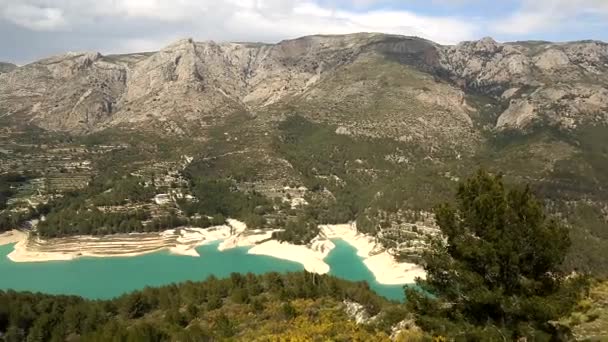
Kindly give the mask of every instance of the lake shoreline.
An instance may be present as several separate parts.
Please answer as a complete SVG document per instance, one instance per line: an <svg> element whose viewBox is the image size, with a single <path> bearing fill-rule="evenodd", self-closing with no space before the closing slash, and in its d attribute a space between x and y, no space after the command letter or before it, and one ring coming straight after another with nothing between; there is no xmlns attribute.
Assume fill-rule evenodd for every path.
<svg viewBox="0 0 608 342"><path fill-rule="evenodd" d="M336 246L331 240L340 239L354 247L365 265L371 272L378 283L385 285L401 285L415 283L416 278L425 278L425 272L421 266L409 263L399 262L372 237L357 232L355 224L321 225L319 235L313 239L309 245L296 245L271 239L272 231L248 230L245 224L236 220L228 220L227 224L206 229L189 227L168 230L158 233L136 233L105 237L83 236L49 240L34 238L23 232L15 231L0 234L0 245L15 243L14 249L7 256L11 261L19 263L74 260L83 257L134 257L167 250L171 254L195 257L201 257L195 248L211 243L219 242L217 249L221 251L239 247L250 247L247 253L253 255L263 255L299 263L309 272L321 274L329 273L330 268L325 259Z"/></svg>
<svg viewBox="0 0 608 342"><path fill-rule="evenodd" d="M22 232L11 234L16 237L11 239L7 237L0 239L0 245L15 243L14 250L7 256L11 261L19 263L75 260L82 257L130 257L139 256L166 250L171 254L198 257L197 247L214 242L224 240L245 230L247 226L236 220L229 220L226 225L204 228L185 227L178 229L171 229L156 233L142 233L120 234L108 236L76 236L65 238L57 238L48 240L37 238Z"/></svg>
<svg viewBox="0 0 608 342"><path fill-rule="evenodd" d="M420 265L404 262L400 262L376 241L374 237L359 233L354 223L349 224L320 225L320 234L307 246L301 246L273 240L254 246L249 252L251 254L271 256L277 258L301 263L307 271L322 274L328 273L330 268L325 259L336 245L330 240L339 238L354 247L365 265L372 273L378 283L385 285L402 285L415 283L417 278L425 279L426 273Z"/></svg>
<svg viewBox="0 0 608 342"><path fill-rule="evenodd" d="M8 231L0 234L0 246L15 243L17 243L27 238L27 233L16 229L14 230Z"/></svg>

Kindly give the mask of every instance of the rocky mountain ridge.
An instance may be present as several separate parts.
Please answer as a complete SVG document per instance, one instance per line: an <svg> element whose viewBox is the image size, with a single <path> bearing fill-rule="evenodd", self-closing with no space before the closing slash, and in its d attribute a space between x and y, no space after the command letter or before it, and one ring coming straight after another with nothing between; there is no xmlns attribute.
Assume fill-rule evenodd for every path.
<svg viewBox="0 0 608 342"><path fill-rule="evenodd" d="M0 74L3 73L7 73L12 71L17 68L17 65L10 63L4 62L0 62Z"/></svg>
<svg viewBox="0 0 608 342"><path fill-rule="evenodd" d="M218 124L230 113L247 112L264 120L273 120L263 113L289 108L298 111L308 103L316 103L320 109L308 115L316 120L334 123L355 120L350 114L357 109L366 110L365 119L344 129L352 134L381 135L392 129L399 131L389 137L405 140L428 133L428 128L440 124L447 125L440 134L446 141L464 131L470 137L473 125L470 118L482 109L470 102L469 95L481 94L502 105L490 120L493 129L527 129L539 121L567 129L582 123L608 123L608 45L602 42L588 41L568 43L522 42L501 44L489 38L446 47L420 38L366 33L339 36L310 36L271 44L196 42L191 39L180 40L154 53L103 56L98 53L70 53L41 60L0 75L0 112L20 122L29 122L46 129L82 134L117 125L140 125L158 127L167 132L181 134L193 127L208 127ZM396 95L383 101L392 105L385 108L370 95L377 89ZM409 125L385 127L374 116L388 122L408 121ZM394 69L381 76L384 67L390 63ZM332 82L342 79L337 89ZM396 69L400 78L390 76ZM352 108L343 104L352 101Z"/></svg>
<svg viewBox="0 0 608 342"><path fill-rule="evenodd" d="M542 120L563 127L572 127L581 122L607 122L608 94L606 88L608 81L608 44L595 41L587 41L568 43L525 42L500 44L488 37L476 42L466 42L444 49L442 66L456 83L466 88L509 101L509 106L500 116L496 123L496 128L526 128L535 121Z"/></svg>

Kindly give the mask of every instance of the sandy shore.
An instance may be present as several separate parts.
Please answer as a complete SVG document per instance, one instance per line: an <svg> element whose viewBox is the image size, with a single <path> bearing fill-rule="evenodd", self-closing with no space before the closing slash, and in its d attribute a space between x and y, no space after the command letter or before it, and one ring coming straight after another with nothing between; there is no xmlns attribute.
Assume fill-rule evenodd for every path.
<svg viewBox="0 0 608 342"><path fill-rule="evenodd" d="M320 225L320 235L313 240L309 246L301 246L272 240L256 245L249 250L249 254L264 255L300 263L307 271L322 274L329 273L330 267L324 260L335 246L330 239L341 239L353 246L357 251L358 256L362 258L365 265L374 275L378 283L389 285L414 284L416 277L425 278L425 272L421 266L411 263L397 262L394 257L377 244L373 237L358 233L354 224L343 224L339 225Z"/></svg>
<svg viewBox="0 0 608 342"><path fill-rule="evenodd" d="M307 246L295 245L271 240L272 231L248 230L245 224L236 220L228 220L226 225L211 227L206 229L190 227L169 230L159 233L136 233L101 237L83 236L49 240L38 239L16 230L0 234L0 245L16 243L14 249L7 257L15 262L35 262L72 260L81 257L131 257L166 250L173 254L199 257L196 247L217 241L222 241L217 247L220 251L238 247L251 247L247 253L254 255L264 255L300 263L307 271L322 274L329 273L330 267L324 260L335 246L330 239L341 239L356 248L358 254L379 283L396 285L414 283L417 277L425 278L425 273L422 267L416 264L397 262L393 256L376 243L374 237L358 233L354 224L328 225L320 225L320 234Z"/></svg>
<svg viewBox="0 0 608 342"><path fill-rule="evenodd" d="M386 252L383 252L364 259L363 262L374 275L378 283L389 285L414 284L417 278L425 279L426 273L422 266L413 263L397 262L393 256Z"/></svg>
<svg viewBox="0 0 608 342"><path fill-rule="evenodd" d="M255 246L248 251L248 254L260 255L264 255L295 262L302 264L307 271L322 274L328 273L331 267L323 260L335 246L331 241L316 240L309 246L295 245L288 243L271 240Z"/></svg>
<svg viewBox="0 0 608 342"><path fill-rule="evenodd" d="M11 230L13 231L8 231L0 234L0 246L18 242L23 240L27 238L27 234L21 231L17 230Z"/></svg>
<svg viewBox="0 0 608 342"><path fill-rule="evenodd" d="M238 247L250 247L265 241L271 239L272 233L276 230L247 230L246 225L240 222L241 225L236 225L237 229L235 229L234 234L227 238L222 241L218 246L218 250L222 251L225 250Z"/></svg>
<svg viewBox="0 0 608 342"><path fill-rule="evenodd" d="M354 224L343 224L339 225L320 225L321 235L329 239L341 239L348 243L357 249L357 254L362 258L364 263L367 267L374 275L378 283L389 285L395 285L415 283L416 278L425 278L426 274L422 266L416 264L396 261L392 255L376 242L374 237L358 233Z"/></svg>

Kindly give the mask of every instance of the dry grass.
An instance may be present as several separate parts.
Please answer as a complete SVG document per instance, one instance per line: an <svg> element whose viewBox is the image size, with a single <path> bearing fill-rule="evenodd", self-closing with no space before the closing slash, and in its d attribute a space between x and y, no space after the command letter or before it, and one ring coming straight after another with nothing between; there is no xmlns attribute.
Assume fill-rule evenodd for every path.
<svg viewBox="0 0 608 342"><path fill-rule="evenodd" d="M580 301L576 310L568 317L561 320L560 323L571 328L575 339L578 341L608 341L608 281L604 281L593 286L590 292L589 297Z"/></svg>

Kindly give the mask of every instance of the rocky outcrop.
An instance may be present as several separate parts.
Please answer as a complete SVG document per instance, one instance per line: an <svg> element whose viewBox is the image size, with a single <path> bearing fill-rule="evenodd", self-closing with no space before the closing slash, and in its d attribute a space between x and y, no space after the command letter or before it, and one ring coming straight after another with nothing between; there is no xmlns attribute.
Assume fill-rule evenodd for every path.
<svg viewBox="0 0 608 342"><path fill-rule="evenodd" d="M490 38L484 38L479 41L461 43L455 46L442 48L440 56L440 62L442 69L450 75L451 79L466 89L476 90L486 93L499 93L508 84L526 84L533 83L531 76L531 64L519 46L500 44Z"/></svg>
<svg viewBox="0 0 608 342"><path fill-rule="evenodd" d="M64 55L49 58L19 68L10 73L0 75L0 110L8 114L20 115L22 119L48 129L81 132L91 131L99 127L103 123L111 120L118 100L124 92L127 70L122 66L104 61L100 53L69 53Z"/></svg>
<svg viewBox="0 0 608 342"><path fill-rule="evenodd" d="M84 133L114 125L128 124L158 126L167 132L181 134L189 127L212 127L230 113L258 111L266 107L304 94L328 75L351 63L364 53L415 55L432 46L428 42L412 38L386 36L379 34L353 34L342 36L311 36L269 44L196 42L191 39L180 40L155 53L113 56L103 56L98 53L71 53L53 57L28 65L9 75L3 75L0 84L0 111L47 129ZM435 102L434 97L419 93L420 101Z"/></svg>
<svg viewBox="0 0 608 342"><path fill-rule="evenodd" d="M534 66L544 71L549 71L558 70L570 64L570 60L565 52L561 50L553 48L549 48L533 58Z"/></svg>
<svg viewBox="0 0 608 342"><path fill-rule="evenodd" d="M599 81L607 82L608 78L608 44L597 42L581 42L557 44L545 42L522 42L501 44L490 38L485 38L479 41L464 42L457 45L441 48L440 61L442 69L456 82L460 82L466 88L477 90L485 94L501 93L513 86L540 86L551 83L567 82L593 74L600 75Z"/></svg>
<svg viewBox="0 0 608 342"><path fill-rule="evenodd" d="M572 129L581 124L608 124L608 89L602 85L584 84L559 84L540 87L530 94L524 97L511 100L509 107L498 117L497 128L524 129L540 122L567 129Z"/></svg>
<svg viewBox="0 0 608 342"><path fill-rule="evenodd" d="M464 42L455 46L442 48L441 63L443 69L452 81L469 90L509 101L508 108L498 117L496 128L525 129L538 122L550 123L562 128L572 128L581 123L605 122L606 104L604 100L608 83L608 45L600 42L590 41L557 44L545 42L523 42L500 44L488 37L476 42Z"/></svg>
<svg viewBox="0 0 608 342"><path fill-rule="evenodd" d="M471 93L482 94L508 103L496 122L496 129L513 128L522 130L538 121L548 121L565 128L585 122L605 121L608 74L608 45L592 41L559 44L537 42L499 43L490 38L448 46L441 46L423 39L381 34L361 33L341 36L311 36L272 44L196 42L191 39L180 40L155 53L103 56L98 53L70 53L45 59L16 69L8 67L13 72L0 74L0 112L47 129L81 133L86 133L116 125L146 125L178 134L216 125L231 113L245 112L256 113L260 120L271 120L262 113L294 107L312 119L339 125L350 134L387 137L409 141L453 141L455 147L476 139L470 114L478 110L466 100Z"/></svg>
<svg viewBox="0 0 608 342"><path fill-rule="evenodd" d="M344 309L345 313L358 324L365 324L369 323L372 318L370 314L367 311L364 306L356 302L345 300L343 301Z"/></svg>
<svg viewBox="0 0 608 342"><path fill-rule="evenodd" d="M527 126L533 122L538 116L533 105L529 101L525 100L521 100L514 102L502 113L498 119L497 126L499 128L514 128L523 127Z"/></svg>
<svg viewBox="0 0 608 342"><path fill-rule="evenodd" d="M0 62L0 74L10 72L17 68L17 65L10 63L4 62Z"/></svg>
<svg viewBox="0 0 608 342"><path fill-rule="evenodd" d="M415 319L410 317L403 320L399 322L391 328L391 340L396 341L418 341L424 339L424 333L422 329L415 323Z"/></svg>
<svg viewBox="0 0 608 342"><path fill-rule="evenodd" d="M231 71L226 66L219 46L213 43L197 44L189 38L172 44L129 68L127 72L127 77L125 90L118 104L118 110L112 123L132 123L152 121L161 122L194 122L202 125L211 124L214 117L221 114L216 112L240 109L237 103L239 96L233 93L235 89L230 83L233 79L232 75L222 76ZM175 126L171 129L176 133L181 133L181 128Z"/></svg>

